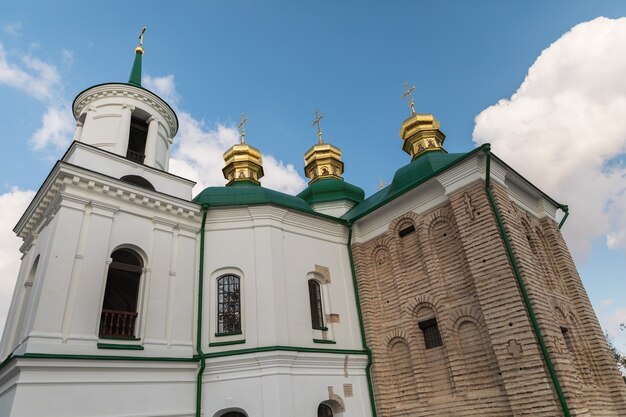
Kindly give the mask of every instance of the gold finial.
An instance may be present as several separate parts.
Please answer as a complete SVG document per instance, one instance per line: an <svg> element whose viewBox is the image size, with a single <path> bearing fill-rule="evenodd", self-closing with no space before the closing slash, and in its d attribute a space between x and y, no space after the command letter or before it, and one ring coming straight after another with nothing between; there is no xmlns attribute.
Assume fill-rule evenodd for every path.
<svg viewBox="0 0 626 417"><path fill-rule="evenodd" d="M312 125L313 127L317 124L318 144L323 144L321 126L320 127L320 122L324 117L326 115L322 114L320 115L318 110L317 109L315 113L316 117Z"/></svg>
<svg viewBox="0 0 626 417"><path fill-rule="evenodd" d="M377 186L377 190L379 191L385 188L388 184L387 184L381 179L379 180L379 184Z"/></svg>
<svg viewBox="0 0 626 417"><path fill-rule="evenodd" d="M241 115L241 121L238 125L237 127L240 131L241 139L241 143L244 144L245 142L245 123L249 120L245 116L243 112Z"/></svg>
<svg viewBox="0 0 626 417"><path fill-rule="evenodd" d="M143 39L145 32L147 28L145 27L143 27L139 36L139 44L134 52L142 54L144 53L143 46Z"/></svg>
<svg viewBox="0 0 626 417"><path fill-rule="evenodd" d="M414 106L414 101L411 95L415 90L415 86L411 87L409 87L408 83L404 81L404 85L406 89L405 93L400 98L404 100L407 97L409 97L409 105L413 114L416 114Z"/></svg>

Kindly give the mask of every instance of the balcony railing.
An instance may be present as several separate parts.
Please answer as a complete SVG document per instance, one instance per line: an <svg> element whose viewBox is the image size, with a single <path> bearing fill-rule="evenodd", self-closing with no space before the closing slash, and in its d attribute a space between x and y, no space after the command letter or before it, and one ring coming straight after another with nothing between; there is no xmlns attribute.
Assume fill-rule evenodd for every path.
<svg viewBox="0 0 626 417"><path fill-rule="evenodd" d="M143 164L145 158L145 154L134 151L133 151L129 149L128 148L126 158L135 162L141 163Z"/></svg>
<svg viewBox="0 0 626 417"><path fill-rule="evenodd" d="M100 331L99 336L104 337L110 337L135 338L135 324L138 312L120 311L103 309L102 311L100 325Z"/></svg>

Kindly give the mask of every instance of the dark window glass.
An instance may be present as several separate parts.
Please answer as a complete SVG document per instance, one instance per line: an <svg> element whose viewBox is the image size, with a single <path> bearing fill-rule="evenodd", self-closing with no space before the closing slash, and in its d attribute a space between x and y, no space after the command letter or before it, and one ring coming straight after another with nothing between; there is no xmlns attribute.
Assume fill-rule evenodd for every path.
<svg viewBox="0 0 626 417"><path fill-rule="evenodd" d="M426 350L427 349L438 347L443 345L441 336L436 319L435 317L431 319L422 321L418 323L419 328L422 330L424 338Z"/></svg>
<svg viewBox="0 0 626 417"><path fill-rule="evenodd" d="M317 411L317 416L320 417L333 417L333 412L331 408L327 405L323 404L320 404Z"/></svg>
<svg viewBox="0 0 626 417"><path fill-rule="evenodd" d="M399 237L403 237L415 231L415 227L412 225L409 226L404 228L399 231Z"/></svg>
<svg viewBox="0 0 626 417"><path fill-rule="evenodd" d="M128 249L120 249L112 253L112 260L108 271L100 323L99 335L107 337L126 337L131 338L135 337L135 325L138 313L137 306L140 280L143 263L139 255Z"/></svg>
<svg viewBox="0 0 626 417"><path fill-rule="evenodd" d="M233 275L226 275L219 278L217 283L218 307L218 334L222 334L237 333L241 332L240 292L240 278Z"/></svg>
<svg viewBox="0 0 626 417"><path fill-rule="evenodd" d="M321 295L321 291L320 284L315 280L309 280L308 283L311 314L312 326L315 329L320 329L324 327L323 313Z"/></svg>
<svg viewBox="0 0 626 417"><path fill-rule="evenodd" d="M148 125L144 120L133 117L131 120L128 149L127 152L127 158L139 163L143 163L145 156L145 149L148 131Z"/></svg>
<svg viewBox="0 0 626 417"><path fill-rule="evenodd" d="M243 413L237 412L227 412L227 413L222 415L221 417L246 417Z"/></svg>

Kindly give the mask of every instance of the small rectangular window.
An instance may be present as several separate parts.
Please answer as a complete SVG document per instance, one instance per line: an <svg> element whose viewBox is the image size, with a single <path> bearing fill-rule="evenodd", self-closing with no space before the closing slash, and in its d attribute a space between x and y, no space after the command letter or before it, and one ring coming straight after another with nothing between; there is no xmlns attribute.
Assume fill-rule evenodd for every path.
<svg viewBox="0 0 626 417"><path fill-rule="evenodd" d="M415 231L415 229L414 225L410 225L410 226L404 228L399 231L399 237L401 237L401 238Z"/></svg>
<svg viewBox="0 0 626 417"><path fill-rule="evenodd" d="M417 324L422 331L424 336L425 345L426 349L436 348L443 345L441 336L436 319L435 317L431 319L422 321Z"/></svg>

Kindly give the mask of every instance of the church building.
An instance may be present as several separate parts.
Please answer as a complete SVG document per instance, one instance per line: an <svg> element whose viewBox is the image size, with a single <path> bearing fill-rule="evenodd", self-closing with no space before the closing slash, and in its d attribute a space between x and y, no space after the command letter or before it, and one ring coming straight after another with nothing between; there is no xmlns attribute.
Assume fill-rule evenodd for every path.
<svg viewBox="0 0 626 417"><path fill-rule="evenodd" d="M400 136L407 155L390 184L366 199L362 189L343 180L342 152L323 138L317 113L318 141L303 155L308 186L296 196L262 187L263 157L246 139L244 114L240 126L242 139L224 153L224 186L211 186L192 196L193 181L167 172L178 126L177 114L164 100L141 85L143 33L128 82L102 83L80 92L71 106L77 124L72 144L52 169L13 231L22 239L20 269L0 348L0 417L105 417L245 417L626 416L626 388L612 359L602 331L560 231L568 210L529 182L483 145L467 153L450 154L443 149L445 135L433 114L417 114L407 86L411 115L401 123ZM558 209L566 213L561 225L556 221Z"/></svg>

